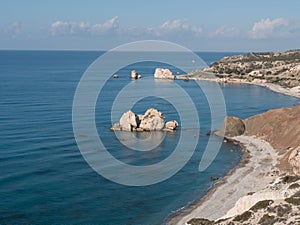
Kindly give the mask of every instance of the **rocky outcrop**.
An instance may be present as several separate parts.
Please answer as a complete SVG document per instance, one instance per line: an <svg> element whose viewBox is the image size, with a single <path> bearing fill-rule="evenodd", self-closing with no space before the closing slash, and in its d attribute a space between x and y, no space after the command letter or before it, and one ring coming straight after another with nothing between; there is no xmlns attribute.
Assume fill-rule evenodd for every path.
<svg viewBox="0 0 300 225"><path fill-rule="evenodd" d="M172 72L168 69L162 68L156 68L154 75L154 78L159 79L170 79L174 80L175 78L175 77Z"/></svg>
<svg viewBox="0 0 300 225"><path fill-rule="evenodd" d="M149 108L142 117L141 120L139 127L145 131L162 130L164 127L165 123L163 114L157 110L153 108Z"/></svg>
<svg viewBox="0 0 300 225"><path fill-rule="evenodd" d="M298 147L291 151L291 152L288 158L288 162L292 168L292 169L294 173L295 174L300 176L300 146Z"/></svg>
<svg viewBox="0 0 300 225"><path fill-rule="evenodd" d="M114 123L112 127L111 126L111 130L116 131L156 131L163 130L163 129L171 131L176 130L178 126L178 122L176 120L170 121L165 124L164 117L164 116L161 112L156 109L152 108L150 108L142 115L136 115L135 113L130 110L124 113L121 117L119 121L119 122Z"/></svg>
<svg viewBox="0 0 300 225"><path fill-rule="evenodd" d="M236 117L232 116L229 116L225 117L223 124L220 130L214 133L219 136L232 137L242 135L245 131L245 126L244 122L240 119Z"/></svg>
<svg viewBox="0 0 300 225"><path fill-rule="evenodd" d="M141 75L140 74L135 71L137 70L132 70L131 73L131 78L134 79L140 79L141 77Z"/></svg>
<svg viewBox="0 0 300 225"><path fill-rule="evenodd" d="M165 129L169 130L173 130L172 131L177 129L178 125L178 122L175 120L171 120L173 121L168 121L165 125Z"/></svg>
<svg viewBox="0 0 300 225"><path fill-rule="evenodd" d="M130 110L128 111L122 115L120 119L119 124L122 130L129 131L130 131L138 127L138 124L137 115Z"/></svg>

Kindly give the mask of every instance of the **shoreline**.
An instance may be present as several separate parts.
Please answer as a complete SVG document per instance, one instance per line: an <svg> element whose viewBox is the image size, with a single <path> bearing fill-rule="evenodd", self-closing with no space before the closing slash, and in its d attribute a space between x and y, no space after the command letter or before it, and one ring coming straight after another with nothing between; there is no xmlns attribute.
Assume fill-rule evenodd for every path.
<svg viewBox="0 0 300 225"><path fill-rule="evenodd" d="M203 218L211 220L216 220L235 216L244 211L239 211L235 205L238 203L239 199L253 193L256 193L262 190L276 179L280 178L280 172L276 165L278 158L276 151L269 143L259 138L251 136L241 136L231 138L232 141L238 142L241 147L243 154L242 158L238 165L231 170L204 195L201 199L195 200L195 202L183 209L171 215L167 221L168 225L180 224L179 225L187 224L186 222L193 218ZM211 78L189 77L192 80L201 80L213 82L224 83L247 84L255 85L263 87L275 92L300 99L300 87L292 89L283 87L279 85L260 81L249 82L241 79L230 79L225 81L218 78ZM273 166L268 168L265 172L260 174L260 178L252 184L258 189L249 188L245 187L245 183L239 180L235 180L234 177L239 177L242 169L248 168L249 170L248 176L250 180L256 177L255 173L260 173L254 165L253 160L257 162L257 164L264 162L267 158L259 160L259 154L250 154L256 151L258 151L272 155L272 160ZM234 188L237 190L239 189L244 191L244 193L239 195L239 197L235 196L227 196ZM186 79L186 75L183 75L175 78L180 79ZM267 150L262 151L261 143ZM215 210L211 205L217 206ZM220 205L222 205L222 210L220 210Z"/></svg>
<svg viewBox="0 0 300 225"><path fill-rule="evenodd" d="M238 142L242 149L243 155L241 160L237 166L228 172L229 173L217 183L200 199L182 211L180 211L171 217L166 224L173 225L177 224L181 225L186 224L191 218L205 218L211 220L216 220L225 218L229 211L234 211L234 207L237 201L242 197L261 190L275 179L279 177L277 168L276 167L277 159L276 152L268 142L252 136L241 136L231 138L231 140ZM252 154L258 151L265 154ZM267 166L264 162L268 161ZM271 160L266 160L271 157Z"/></svg>
<svg viewBox="0 0 300 225"><path fill-rule="evenodd" d="M174 213L168 220L167 224L169 225L173 225L178 224L179 221L184 217L188 215L194 210L205 202L210 200L210 196L217 191L217 189L227 182L227 178L228 178L233 174L234 174L236 170L245 166L251 157L248 151L244 145L239 142L237 143L241 146L242 156L240 162L233 168L222 178L217 182L216 182L214 186L210 188L206 194L201 198L197 200L196 200L185 208Z"/></svg>
<svg viewBox="0 0 300 225"><path fill-rule="evenodd" d="M269 83L263 81L265 80L255 80L251 82L250 81L246 81L243 79L238 79L236 78L232 79L212 78L202 78L199 76L195 77L197 76L192 77L185 75L179 75L181 76L176 76L176 80L177 79L185 80L187 78L191 80L199 80L208 81L227 84L225 83L234 84L246 84L255 85L266 88L274 92L286 95L297 98L300 98L300 86L292 88L285 88L277 84Z"/></svg>

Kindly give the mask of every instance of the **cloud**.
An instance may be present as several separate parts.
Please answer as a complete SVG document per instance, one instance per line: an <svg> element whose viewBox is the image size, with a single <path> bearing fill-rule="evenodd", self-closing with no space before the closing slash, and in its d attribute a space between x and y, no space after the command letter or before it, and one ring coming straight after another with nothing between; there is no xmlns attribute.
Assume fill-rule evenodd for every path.
<svg viewBox="0 0 300 225"><path fill-rule="evenodd" d="M241 35L241 31L236 27L229 27L223 26L219 28L215 30L215 31L210 34L211 37L222 38L227 38L240 37Z"/></svg>
<svg viewBox="0 0 300 225"><path fill-rule="evenodd" d="M49 33L53 36L75 35L90 34L94 34L98 35L113 31L118 29L118 17L116 16L105 22L101 24L91 24L87 22L72 22L60 21L56 21L52 23L49 29Z"/></svg>
<svg viewBox="0 0 300 225"><path fill-rule="evenodd" d="M21 22L17 21L12 23L0 32L1 33L12 38L16 38L17 36L21 34Z"/></svg>
<svg viewBox="0 0 300 225"><path fill-rule="evenodd" d="M161 25L156 27L151 27L147 29L150 34L160 37L161 36L165 36L171 34L185 34L189 33L193 35L198 36L202 33L203 29L199 27L194 25L189 24L187 20L183 19L176 19L174 20L169 20L165 22Z"/></svg>
<svg viewBox="0 0 300 225"><path fill-rule="evenodd" d="M250 33L251 33L251 36L255 39L262 39L272 37L280 36L280 34L279 30L284 27L288 26L290 23L291 22L287 19L283 18L277 18L272 20L268 18L267 19L263 19L258 22L254 23L254 24Z"/></svg>

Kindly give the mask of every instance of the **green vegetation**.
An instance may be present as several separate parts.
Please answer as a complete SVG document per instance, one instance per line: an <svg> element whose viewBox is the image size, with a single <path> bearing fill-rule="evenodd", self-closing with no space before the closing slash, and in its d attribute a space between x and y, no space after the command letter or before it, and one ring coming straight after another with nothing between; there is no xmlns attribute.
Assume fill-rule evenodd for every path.
<svg viewBox="0 0 300 225"><path fill-rule="evenodd" d="M277 215L277 217L282 217L288 214L292 209L292 207L288 204L284 204L282 205L277 205L274 207L272 207L268 208L268 212L271 213L276 213Z"/></svg>
<svg viewBox="0 0 300 225"><path fill-rule="evenodd" d="M235 78L246 79L250 81L253 80L251 77L258 79L265 80L268 82L277 84L286 87L291 88L300 85L300 73L298 69L291 71L290 69L300 65L300 50L291 51L280 53L272 53L268 52L264 53L249 53L249 54L226 57L218 61L211 64L210 69L213 73L218 74L217 76L221 78Z"/></svg>
<svg viewBox="0 0 300 225"><path fill-rule="evenodd" d="M192 225L213 225L214 223L214 221L211 221L207 219L201 218L194 218L190 220L187 222L187 224Z"/></svg>
<svg viewBox="0 0 300 225"><path fill-rule="evenodd" d="M247 211L242 214L237 216L233 219L233 221L244 222L250 219L250 218L252 214L250 211Z"/></svg>
<svg viewBox="0 0 300 225"><path fill-rule="evenodd" d="M300 187L300 185L298 183L294 183L290 185L289 188L290 189L295 189Z"/></svg>
<svg viewBox="0 0 300 225"><path fill-rule="evenodd" d="M300 205L300 198L296 197L289 197L291 198L286 198L285 201L291 204L296 205Z"/></svg>
<svg viewBox="0 0 300 225"><path fill-rule="evenodd" d="M258 224L265 225L271 225L275 223L276 221L275 216L271 216L268 214L267 214L263 215L263 217L259 220Z"/></svg>
<svg viewBox="0 0 300 225"><path fill-rule="evenodd" d="M255 205L250 208L250 210L253 210L251 211L256 212L261 209L265 209L266 208L274 202L273 200L262 200L264 201L260 201L255 204Z"/></svg>
<svg viewBox="0 0 300 225"><path fill-rule="evenodd" d="M298 181L300 178L300 176L294 176L288 175L284 177L283 176L282 182L285 183L292 183Z"/></svg>

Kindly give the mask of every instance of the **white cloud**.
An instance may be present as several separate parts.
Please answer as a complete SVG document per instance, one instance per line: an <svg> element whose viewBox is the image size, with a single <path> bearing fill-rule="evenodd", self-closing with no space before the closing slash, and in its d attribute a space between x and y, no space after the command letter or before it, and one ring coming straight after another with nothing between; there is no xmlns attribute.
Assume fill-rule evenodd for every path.
<svg viewBox="0 0 300 225"><path fill-rule="evenodd" d="M89 34L103 34L107 32L117 30L118 28L118 18L117 16L101 24L91 24L87 22L73 22L57 21L51 24L51 25L49 29L49 33L54 36L61 35L68 35Z"/></svg>
<svg viewBox="0 0 300 225"><path fill-rule="evenodd" d="M188 33L198 36L202 33L203 29L199 27L194 25L189 24L187 20L181 19L177 19L175 20L169 20L165 22L161 25L156 27L151 27L147 29L150 34L157 36L163 36L171 34L184 34Z"/></svg>
<svg viewBox="0 0 300 225"><path fill-rule="evenodd" d="M236 27L229 27L223 26L217 29L209 35L212 37L221 38L230 38L237 37L241 36L241 31Z"/></svg>
<svg viewBox="0 0 300 225"><path fill-rule="evenodd" d="M3 34L7 35L13 38L14 38L21 34L21 22L17 21L10 24L10 25L3 30L2 29Z"/></svg>
<svg viewBox="0 0 300 225"><path fill-rule="evenodd" d="M254 24L251 31L251 36L256 39L262 39L276 36L280 35L279 29L287 26L291 23L290 22L288 19L282 18L277 18L272 20L268 18L267 19L263 19L258 22L254 23Z"/></svg>

